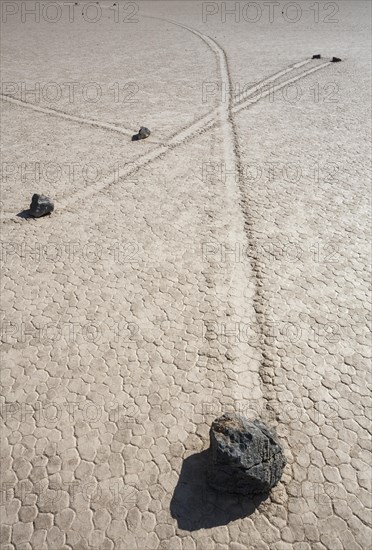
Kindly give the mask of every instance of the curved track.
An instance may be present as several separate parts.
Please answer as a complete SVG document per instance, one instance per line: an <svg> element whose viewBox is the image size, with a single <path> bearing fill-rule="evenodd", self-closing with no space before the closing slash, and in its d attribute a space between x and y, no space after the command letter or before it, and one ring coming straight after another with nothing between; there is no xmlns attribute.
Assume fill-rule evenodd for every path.
<svg viewBox="0 0 372 550"><path fill-rule="evenodd" d="M267 77L238 94L229 97L228 102L224 102L191 124L180 129L171 136L166 143L157 145L154 149L133 159L130 163L119 170L113 172L103 179L62 199L59 204L59 210L72 206L76 198L84 199L98 193L107 187L135 173L142 167L166 154L168 150L180 145L214 127L218 124L223 128L230 127L230 131L224 131L225 140L234 140L234 135L232 115L259 102L274 93L330 65L331 61L318 63L311 59L307 59L298 62ZM133 135L133 131L127 128L83 117L72 115L61 111L32 104L1 94L2 99L11 103L43 113L93 127L100 128L118 133L129 137ZM227 57L225 51L216 41L192 27L167 19L150 16L143 16L148 18L164 21L187 30L199 38L209 47L216 57L221 81L228 91L232 89L231 79L229 74ZM316 63L315 67L303 71L299 69ZM10 219L14 216L4 214L2 219ZM291 78L283 78L292 74L296 74ZM234 162L229 154L229 162ZM151 136L150 141L156 143ZM234 155L236 155L236 147L234 147Z"/></svg>
<svg viewBox="0 0 372 550"><path fill-rule="evenodd" d="M2 296L6 311L3 384L5 402L4 479L13 497L1 508L5 526L2 536L6 549L63 550L199 549L326 550L362 550L370 545L367 531L369 506L367 460L367 349L363 316L368 281L364 261L364 165L355 165L359 126L354 132L349 120L358 118L357 108L325 105L316 118L313 109L294 108L283 103L266 110L265 98L331 65L329 61L305 59L275 73L215 106L199 119L177 130L166 142L155 147L130 147L133 154L148 150L119 172L58 200L55 215L25 224L19 219L8 225ZM289 460L283 478L268 500L259 504L209 491L205 482L205 452L211 420L228 409L275 424ZM332 159L345 154L347 172L336 182L308 177L292 183L283 178L246 180L242 163L265 162L270 151L272 159L293 162L324 155ZM169 21L202 41L193 45L209 60L214 53L220 84L231 90L229 61L223 48L216 41L189 26ZM80 123L99 129L131 136L129 129L43 108L38 119L57 116L70 120L67 129L76 132ZM200 182L200 167L206 157L234 167L227 175ZM299 242L303 256L292 262L279 247L285 243ZM335 237L347 243L355 236L356 244L338 252L323 246ZM206 258L201 250L204 245L223 245L227 253ZM254 338L233 330L254 323ZM125 177L152 163L136 182ZM90 500L82 491L85 483L98 489ZM234 116L257 105L264 107L239 118ZM336 325L340 340L327 337ZM48 406L51 401L58 405L58 418ZM337 66L351 76L350 63ZM356 76L364 76L355 57ZM277 115L272 133L270 125L273 111ZM305 131L313 123L316 138ZM263 148L257 140L269 132ZM104 191L92 200L78 200ZM265 239L274 253L266 254ZM239 138L251 133L248 144ZM26 407L13 411L18 402ZM16 107L34 108L18 102ZM166 155L166 162L153 162Z"/></svg>

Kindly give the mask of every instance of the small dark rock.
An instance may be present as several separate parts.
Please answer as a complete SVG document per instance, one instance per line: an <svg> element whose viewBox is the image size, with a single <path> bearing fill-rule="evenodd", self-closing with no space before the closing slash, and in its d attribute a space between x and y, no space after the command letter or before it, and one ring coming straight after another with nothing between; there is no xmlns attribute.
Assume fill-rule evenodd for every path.
<svg viewBox="0 0 372 550"><path fill-rule="evenodd" d="M321 54L316 54L314 55L313 55L312 59L321 59Z"/></svg>
<svg viewBox="0 0 372 550"><path fill-rule="evenodd" d="M236 493L251 496L267 493L278 483L282 475L286 460L283 450L274 431L259 420L250 421L239 415L228 413L213 421L210 431L210 447L209 466L207 479L210 486L217 490L232 493Z"/></svg>
<svg viewBox="0 0 372 550"><path fill-rule="evenodd" d="M142 139L149 137L151 132L150 131L149 129L145 127L141 127L139 131L139 135L140 135Z"/></svg>
<svg viewBox="0 0 372 550"><path fill-rule="evenodd" d="M141 126L138 133L138 139L146 139L151 133L149 129L144 127L145 126Z"/></svg>
<svg viewBox="0 0 372 550"><path fill-rule="evenodd" d="M339 62L343 61L340 59L341 58L333 57L331 61L334 63Z"/></svg>
<svg viewBox="0 0 372 550"><path fill-rule="evenodd" d="M43 195L34 194L30 206L29 214L32 216L37 218L53 212L54 208L54 204L51 199Z"/></svg>
<svg viewBox="0 0 372 550"><path fill-rule="evenodd" d="M141 127L137 135L132 136L132 141L135 141L145 139L150 136L151 133L149 129L145 127Z"/></svg>

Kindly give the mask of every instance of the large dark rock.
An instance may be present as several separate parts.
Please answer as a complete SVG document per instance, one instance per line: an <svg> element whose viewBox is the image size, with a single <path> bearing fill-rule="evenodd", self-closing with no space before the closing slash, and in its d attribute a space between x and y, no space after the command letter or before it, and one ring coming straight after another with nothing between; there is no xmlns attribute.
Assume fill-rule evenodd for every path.
<svg viewBox="0 0 372 550"><path fill-rule="evenodd" d="M43 195L35 194L32 197L32 201L30 207L29 214L34 217L40 217L53 212L54 208L54 204L51 199Z"/></svg>
<svg viewBox="0 0 372 550"><path fill-rule="evenodd" d="M279 482L286 462L283 450L277 438L276 433L259 420L250 421L239 415L227 413L214 421L210 430L210 451L208 475L208 482L214 489L231 493L236 493L253 496L257 494L266 493Z"/></svg>

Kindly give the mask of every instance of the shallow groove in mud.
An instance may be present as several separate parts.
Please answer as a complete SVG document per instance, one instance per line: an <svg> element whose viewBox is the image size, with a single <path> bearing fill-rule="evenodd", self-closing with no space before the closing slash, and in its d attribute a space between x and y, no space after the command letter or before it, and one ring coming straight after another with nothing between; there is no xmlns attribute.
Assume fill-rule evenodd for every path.
<svg viewBox="0 0 372 550"><path fill-rule="evenodd" d="M103 122L93 119L91 119L70 114L64 111L41 106L8 96L4 94L0 94L2 100L31 110L60 118L82 124L88 125L94 128L101 128L107 130L116 132L123 135L131 136L135 133L132 130L109 123Z"/></svg>
<svg viewBox="0 0 372 550"><path fill-rule="evenodd" d="M254 279L255 292L253 298L253 307L256 313L256 320L259 327L261 338L260 344L261 362L258 372L267 409L270 410L270 400L275 399L274 387L271 382L272 364L268 358L270 356L265 323L267 303L263 290L262 278L257 251L255 247L253 223L245 206L245 191L242 184L241 158L238 138L233 115L253 105L273 93L331 64L331 62L322 62L307 70L299 72L291 78L281 78L313 62L310 58L298 62L269 76L254 84L244 91L233 96L229 94L227 102L223 102L191 124L180 129L171 136L167 144L159 145L152 150L134 159L127 168L120 169L119 173L111 174L108 179L73 194L72 198L62 199L60 208L68 208L70 202L91 196L116 183L121 179L135 173L142 167L163 156L170 150L185 143L190 139L205 132L219 124L224 134L223 140L225 152L224 157L225 162L233 162L238 176L236 182L234 175L228 184L233 200L238 200L242 216L243 230L250 251L249 260ZM215 55L222 82L228 90L232 90L232 81L226 52L215 40L193 28L168 19L149 16L143 16L148 18L167 22L184 29L199 37ZM6 100L48 114L97 127L115 131L127 135L133 135L130 130L113 125L67 114L61 111L40 107L5 96L2 98ZM209 273L205 273L205 280L208 287L213 283ZM257 91L261 92L259 96L255 96ZM263 90L266 85L270 89ZM138 163L133 168L133 162ZM274 420L271 414L270 421Z"/></svg>
<svg viewBox="0 0 372 550"><path fill-rule="evenodd" d="M72 196L71 203L74 203L74 197L84 197L92 196L107 187L118 182L120 180L135 173L141 168L150 162L161 157L174 148L185 143L194 137L200 135L214 127L219 123L210 114L208 114L181 130L171 138L167 144L160 145L147 153L136 158L131 161L131 167L123 168L118 173L114 173L105 181L101 181L96 184L77 192ZM305 77L312 73L329 65L331 63L327 63L320 66L316 67L280 84L273 88L274 92L293 82ZM243 109L248 108L273 92L268 90L262 94L260 98L247 99L239 105L232 108L232 113L239 112ZM61 207L64 208L69 204L65 200ZM138 165L133 167L133 162Z"/></svg>

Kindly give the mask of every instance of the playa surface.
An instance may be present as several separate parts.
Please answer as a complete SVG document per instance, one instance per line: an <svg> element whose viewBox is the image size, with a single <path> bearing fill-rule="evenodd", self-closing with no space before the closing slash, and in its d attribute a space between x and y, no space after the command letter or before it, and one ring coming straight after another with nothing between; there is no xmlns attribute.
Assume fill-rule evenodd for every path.
<svg viewBox="0 0 372 550"><path fill-rule="evenodd" d="M2 14L2 312L2 455L1 550L253 550L367 550L371 543L370 379L369 300L369 224L371 5L366 1L279 3L273 12L266 3L175 1L82 3L71 3L7 2ZM260 418L276 428L288 460L282 480L267 499L250 500L216 492L206 486L210 424L222 412L236 412L250 418ZM37 220L26 212L34 192L53 197L56 211ZM151 129L148 140L130 141L141 125ZM334 55L343 62L330 63Z"/></svg>

